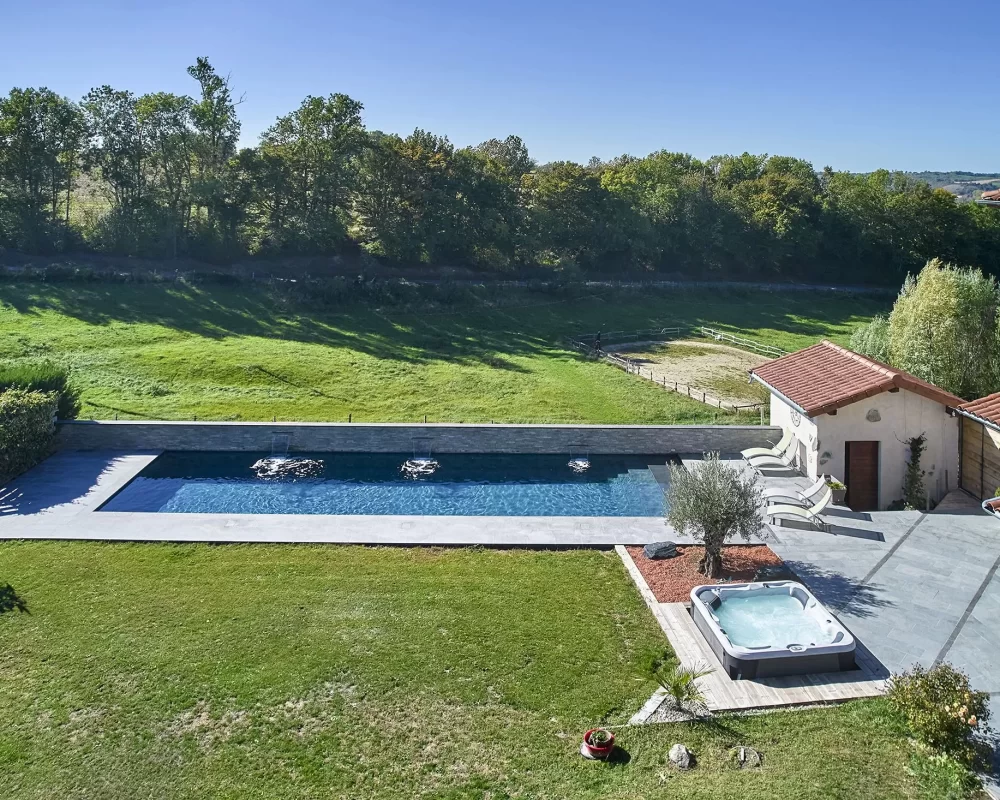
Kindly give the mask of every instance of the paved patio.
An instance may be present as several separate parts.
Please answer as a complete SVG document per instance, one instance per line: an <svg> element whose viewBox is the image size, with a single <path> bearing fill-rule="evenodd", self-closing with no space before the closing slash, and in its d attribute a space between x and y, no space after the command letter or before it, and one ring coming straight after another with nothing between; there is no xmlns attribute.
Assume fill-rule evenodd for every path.
<svg viewBox="0 0 1000 800"><path fill-rule="evenodd" d="M984 513L961 493L953 493L934 512L927 514L915 511L856 513L837 507L826 515L833 528L828 532L774 526L770 545L890 672L898 672L919 663L927 667L945 660L971 675L974 687L991 693L994 718L1000 721L1000 580L996 575L1000 562L1000 521ZM768 486L804 486L809 482L800 476L767 476Z"/></svg>

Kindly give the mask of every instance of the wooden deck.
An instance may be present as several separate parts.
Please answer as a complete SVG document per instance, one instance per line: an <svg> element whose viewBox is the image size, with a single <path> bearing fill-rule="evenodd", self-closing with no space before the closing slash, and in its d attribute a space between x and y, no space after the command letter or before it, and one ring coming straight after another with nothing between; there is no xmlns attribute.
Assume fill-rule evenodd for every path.
<svg viewBox="0 0 1000 800"><path fill-rule="evenodd" d="M888 673L859 642L856 657L859 669L845 672L765 678L750 680L732 680L726 673L693 621L684 603L658 603L624 546L616 549L683 666L691 668L710 668L714 671L697 682L706 699L706 705L712 711L729 711L841 702L853 699L882 695Z"/></svg>
<svg viewBox="0 0 1000 800"><path fill-rule="evenodd" d="M699 685L706 698L706 705L713 711L774 707L837 702L880 695L884 692L885 681L877 676L884 671L863 648L859 648L856 657L860 669L845 672L739 680L729 678L692 619L686 605L679 603L664 603L659 605L662 626L681 663L687 667L713 668L714 672L699 681Z"/></svg>

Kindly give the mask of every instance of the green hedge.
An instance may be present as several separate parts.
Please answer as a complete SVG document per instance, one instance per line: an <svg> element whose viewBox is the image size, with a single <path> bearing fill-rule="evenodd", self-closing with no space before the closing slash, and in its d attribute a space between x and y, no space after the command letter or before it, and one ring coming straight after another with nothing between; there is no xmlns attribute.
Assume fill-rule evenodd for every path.
<svg viewBox="0 0 1000 800"><path fill-rule="evenodd" d="M73 419L79 411L79 402L78 393L69 385L68 372L63 366L49 362L34 362L36 363L0 364L0 392L14 388L59 394L57 414L60 419Z"/></svg>
<svg viewBox="0 0 1000 800"><path fill-rule="evenodd" d="M0 393L0 477L6 480L20 473L34 465L49 453L55 432L53 419L58 403L57 393L28 390L15 388Z"/></svg>

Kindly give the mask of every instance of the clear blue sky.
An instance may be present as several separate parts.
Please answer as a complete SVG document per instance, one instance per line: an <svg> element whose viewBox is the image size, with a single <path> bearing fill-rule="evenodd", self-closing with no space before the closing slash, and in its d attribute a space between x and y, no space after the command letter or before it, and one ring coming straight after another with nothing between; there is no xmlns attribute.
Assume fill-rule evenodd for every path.
<svg viewBox="0 0 1000 800"><path fill-rule="evenodd" d="M240 110L247 145L278 116L296 107L305 95L344 92L364 103L367 127L406 134L419 126L447 136L459 146L513 133L520 134L537 160L608 158L624 153L640 155L662 148L703 156L744 151L800 156L822 166L859 171L874 169L1000 171L1000 69L997 64L1000 5L993 0L865 0L771 2L559 0L487 2L357 0L175 0L158 4L112 0L25 2L3 4L0 88L44 85L74 99L103 83L141 93L160 90L193 94L195 86L184 70L198 55L207 55L245 98Z"/></svg>

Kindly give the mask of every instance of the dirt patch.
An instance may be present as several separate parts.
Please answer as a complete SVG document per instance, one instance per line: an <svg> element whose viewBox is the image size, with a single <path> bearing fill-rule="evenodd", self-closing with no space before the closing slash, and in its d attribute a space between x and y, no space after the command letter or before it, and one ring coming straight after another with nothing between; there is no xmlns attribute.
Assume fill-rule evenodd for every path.
<svg viewBox="0 0 1000 800"><path fill-rule="evenodd" d="M208 703L200 700L194 708L180 714L168 723L164 732L165 738L180 738L192 735L202 748L209 748L218 741L225 741L237 731L248 726L250 722L247 712L242 710L227 711L220 716L214 715Z"/></svg>
<svg viewBox="0 0 1000 800"><path fill-rule="evenodd" d="M720 579L710 579L698 572L698 564L705 550L702 546L682 545L677 547L678 556L668 559L651 560L646 557L641 546L630 546L626 548L658 602L684 602L689 600L690 592L695 586L725 582L751 582L759 568L766 566L781 565L783 560L765 545L741 545L724 547L722 555L722 575Z"/></svg>
<svg viewBox="0 0 1000 800"><path fill-rule="evenodd" d="M768 393L760 384L748 384L748 371L768 361L767 357L714 342L699 339L675 341L660 344L642 343L619 347L607 347L609 351L618 352L639 363L646 370L651 370L656 381L666 380L668 384L676 383L708 391L721 399L737 405L746 405L768 401Z"/></svg>

